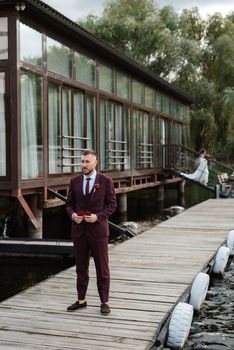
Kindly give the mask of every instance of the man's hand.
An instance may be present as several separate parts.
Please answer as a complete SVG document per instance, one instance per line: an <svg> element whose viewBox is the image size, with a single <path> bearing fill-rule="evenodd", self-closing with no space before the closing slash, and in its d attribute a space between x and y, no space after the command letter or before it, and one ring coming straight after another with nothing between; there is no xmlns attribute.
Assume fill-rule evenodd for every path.
<svg viewBox="0 0 234 350"><path fill-rule="evenodd" d="M77 224L79 224L83 221L84 217L83 216L79 216L75 213L73 213L72 216L72 220Z"/></svg>
<svg viewBox="0 0 234 350"><path fill-rule="evenodd" d="M97 220L97 215L95 214L90 214L92 215L83 216L84 221L91 223L95 223Z"/></svg>

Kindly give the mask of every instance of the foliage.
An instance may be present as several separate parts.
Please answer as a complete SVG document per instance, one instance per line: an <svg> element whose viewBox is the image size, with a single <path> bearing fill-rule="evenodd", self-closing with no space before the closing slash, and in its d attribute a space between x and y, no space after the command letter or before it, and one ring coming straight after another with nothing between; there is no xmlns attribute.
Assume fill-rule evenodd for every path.
<svg viewBox="0 0 234 350"><path fill-rule="evenodd" d="M154 72L190 94L200 102L199 109L192 112L191 133L193 146L197 149L205 145L213 154L218 150L227 155L234 155L234 28L234 12L224 18L218 12L204 20L196 7L190 10L185 9L179 14L170 6L166 6L160 9L153 0L110 0L106 2L102 17L89 16L79 23L102 39L110 43L118 49L149 68Z"/></svg>

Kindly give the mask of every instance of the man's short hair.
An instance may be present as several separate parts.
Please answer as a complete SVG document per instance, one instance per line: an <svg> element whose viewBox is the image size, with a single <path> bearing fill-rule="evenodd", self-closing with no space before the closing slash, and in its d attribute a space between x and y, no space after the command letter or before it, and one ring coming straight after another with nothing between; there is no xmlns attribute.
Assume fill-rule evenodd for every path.
<svg viewBox="0 0 234 350"><path fill-rule="evenodd" d="M87 156L85 155L90 155L90 154L96 157L97 159L97 154L94 150L90 149L87 149L83 151L82 154L82 155Z"/></svg>

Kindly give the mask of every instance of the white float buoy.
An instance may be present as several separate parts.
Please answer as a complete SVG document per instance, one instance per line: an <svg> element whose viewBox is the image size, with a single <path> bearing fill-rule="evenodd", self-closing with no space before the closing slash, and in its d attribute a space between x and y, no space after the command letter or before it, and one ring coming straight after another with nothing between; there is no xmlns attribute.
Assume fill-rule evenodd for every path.
<svg viewBox="0 0 234 350"><path fill-rule="evenodd" d="M234 255L234 230L230 230L232 231L229 231L227 241L227 246L230 250L230 255Z"/></svg>
<svg viewBox="0 0 234 350"><path fill-rule="evenodd" d="M189 303L190 304L193 306L194 310L199 310L206 297L207 292L208 290L210 278L208 274L201 272L199 273L198 273L193 282L191 289Z"/></svg>
<svg viewBox="0 0 234 350"><path fill-rule="evenodd" d="M181 302L179 302L175 307L172 313L170 321L168 330L167 347L179 349L183 348L184 344L188 337L190 331L193 315L193 306L189 304Z"/></svg>
<svg viewBox="0 0 234 350"><path fill-rule="evenodd" d="M212 272L219 274L223 274L225 268L227 264L230 253L230 249L227 247L221 246L223 247L220 247L216 255L215 260L215 261Z"/></svg>
<svg viewBox="0 0 234 350"><path fill-rule="evenodd" d="M170 211L171 211L173 216L176 215L180 214L181 213L185 210L185 208L181 206L172 206L170 207Z"/></svg>

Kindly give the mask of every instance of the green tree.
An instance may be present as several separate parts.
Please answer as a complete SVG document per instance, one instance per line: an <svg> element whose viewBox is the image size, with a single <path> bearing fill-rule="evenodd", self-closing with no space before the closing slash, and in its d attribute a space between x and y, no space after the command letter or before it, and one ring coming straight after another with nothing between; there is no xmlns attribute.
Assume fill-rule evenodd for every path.
<svg viewBox="0 0 234 350"><path fill-rule="evenodd" d="M160 76L187 92L201 102L199 108L192 112L191 133L194 148L198 149L202 146L208 147L210 152L214 153L218 147L227 154L234 154L234 25L234 12L224 18L217 13L205 20L200 16L198 8L194 8L190 10L183 10L181 14L176 13L172 7L166 6L161 9L151 0L116 0L107 2L102 17L87 16L80 24L121 51L144 65Z"/></svg>
<svg viewBox="0 0 234 350"><path fill-rule="evenodd" d="M169 75L174 66L175 62L179 57L179 49L177 39L178 18L176 12L170 7L165 7L161 12L152 0L116 0L107 2L102 17L89 16L84 20L78 23L92 32L100 38L110 43L115 47L137 61L145 65L156 73L165 77Z"/></svg>

